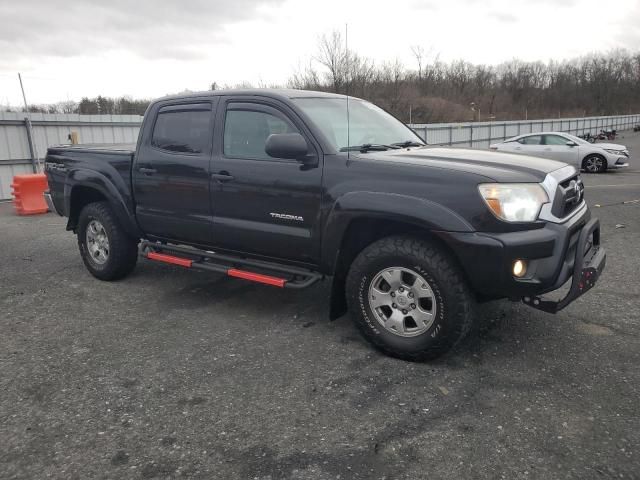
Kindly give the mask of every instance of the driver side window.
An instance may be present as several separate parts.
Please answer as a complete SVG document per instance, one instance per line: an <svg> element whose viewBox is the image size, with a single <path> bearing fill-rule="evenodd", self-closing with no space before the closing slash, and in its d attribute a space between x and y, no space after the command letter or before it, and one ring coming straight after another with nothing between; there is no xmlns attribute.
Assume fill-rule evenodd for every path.
<svg viewBox="0 0 640 480"><path fill-rule="evenodd" d="M225 157L267 160L274 160L265 151L266 141L271 134L290 133L298 133L296 129L288 122L276 116L262 111L240 110L227 110L225 120L223 148Z"/></svg>
<svg viewBox="0 0 640 480"><path fill-rule="evenodd" d="M565 138L558 135L546 135L545 138L545 145L559 145L566 146L566 145L569 140Z"/></svg>

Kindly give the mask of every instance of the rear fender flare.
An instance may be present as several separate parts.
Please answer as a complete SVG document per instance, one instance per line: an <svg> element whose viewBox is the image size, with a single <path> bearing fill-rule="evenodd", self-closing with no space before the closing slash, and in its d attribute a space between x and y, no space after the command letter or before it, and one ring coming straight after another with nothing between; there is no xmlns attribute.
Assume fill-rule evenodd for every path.
<svg viewBox="0 0 640 480"><path fill-rule="evenodd" d="M74 189L80 187L84 187L92 189L100 193L109 203L113 209L116 216L124 229L132 236L136 238L140 238L142 233L137 225L132 210L123 197L120 191L127 191L129 187L121 177L113 178L109 178L103 174L90 169L74 169L68 173L65 181L64 190L64 205L65 211L69 216L71 212L71 200ZM70 217L67 229L71 229L75 228Z"/></svg>

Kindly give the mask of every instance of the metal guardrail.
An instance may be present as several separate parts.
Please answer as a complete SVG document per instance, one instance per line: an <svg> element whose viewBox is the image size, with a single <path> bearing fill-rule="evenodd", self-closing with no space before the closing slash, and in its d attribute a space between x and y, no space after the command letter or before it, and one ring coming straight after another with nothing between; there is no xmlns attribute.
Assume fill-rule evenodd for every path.
<svg viewBox="0 0 640 480"><path fill-rule="evenodd" d="M140 116L124 115L32 114L30 124L24 113L0 112L0 200L11 198L10 184L14 175L37 171L38 155L42 156L48 147L55 144L69 143L68 136L72 131L77 131L81 143L135 143L142 120ZM417 124L409 125L428 143L434 145L462 145L474 148L487 148L491 143L524 133L532 133L546 131L562 131L575 134L590 133L599 133L600 129L613 128L620 130L628 129L640 123L640 114L619 116L496 122L483 122L440 124Z"/></svg>
<svg viewBox="0 0 640 480"><path fill-rule="evenodd" d="M640 114L615 116L575 118L567 119L551 119L516 121L459 123L443 124L409 124L411 128L429 144L434 145L464 145L473 148L486 148L492 143L526 133L535 133L547 131L560 131L578 135L586 133L597 134L603 129L613 128L620 131L633 128L633 126L640 124Z"/></svg>
<svg viewBox="0 0 640 480"><path fill-rule="evenodd" d="M81 143L135 143L143 117L136 115L89 115L67 114L46 114L34 113L30 115L31 121L24 112L0 112L0 200L11 198L10 184L15 175L37 172L39 156L41 161L48 147L55 144L70 143L70 134L74 132L74 138L79 138Z"/></svg>

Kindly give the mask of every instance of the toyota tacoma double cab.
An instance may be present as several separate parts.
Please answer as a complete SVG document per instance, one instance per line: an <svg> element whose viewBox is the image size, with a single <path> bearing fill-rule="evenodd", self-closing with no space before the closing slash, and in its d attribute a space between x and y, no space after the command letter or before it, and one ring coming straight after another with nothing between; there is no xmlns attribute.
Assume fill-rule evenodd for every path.
<svg viewBox="0 0 640 480"><path fill-rule="evenodd" d="M140 257L185 268L206 270L282 288L305 288L324 278L332 278L330 318L336 318L349 311L357 327L372 344L388 354L410 360L431 359L449 350L471 329L476 303L501 298L520 300L533 307L553 314L593 287L605 264L598 220L590 217L580 176L574 167L555 161L506 153L428 146L412 130L377 106L356 98L321 92L261 89L218 91L168 97L151 102L144 118L136 145L67 145L48 148L45 165L49 187L44 196L52 210L68 218L67 229L76 233L80 254L89 272L100 280L117 280L131 272Z"/></svg>

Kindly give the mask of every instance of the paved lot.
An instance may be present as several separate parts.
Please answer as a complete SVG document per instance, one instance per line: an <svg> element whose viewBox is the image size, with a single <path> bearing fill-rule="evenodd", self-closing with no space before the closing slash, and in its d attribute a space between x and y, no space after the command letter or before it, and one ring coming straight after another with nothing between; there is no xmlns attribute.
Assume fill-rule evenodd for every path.
<svg viewBox="0 0 640 480"><path fill-rule="evenodd" d="M586 177L587 197L603 224L603 240L608 252L607 270L595 289L555 317L504 301L483 306L477 331L455 352L431 364L413 364L383 357L362 341L347 317L331 323L327 319L328 284L303 291L283 291L204 273L196 273L144 262L124 282L100 283L85 272L72 235L64 231L62 219L51 214L32 218L16 217L9 203L0 206L0 478L256 478L260 479L459 478L640 478L640 204L620 204L640 197L640 134L628 134L619 142L629 144L635 157L626 171Z"/></svg>

